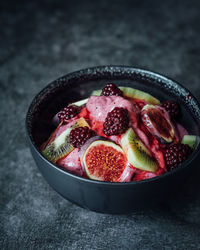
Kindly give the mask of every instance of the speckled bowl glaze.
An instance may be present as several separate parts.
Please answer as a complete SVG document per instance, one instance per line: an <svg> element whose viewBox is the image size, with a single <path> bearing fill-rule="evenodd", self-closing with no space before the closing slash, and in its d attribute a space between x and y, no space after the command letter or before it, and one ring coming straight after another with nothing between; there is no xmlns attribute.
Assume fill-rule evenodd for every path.
<svg viewBox="0 0 200 250"><path fill-rule="evenodd" d="M175 99L180 104L182 113L180 121L191 134L200 135L200 105L190 92L182 86L174 81L158 74L152 72L131 67L119 66L102 66L98 67L90 68L68 74L54 81L45 87L33 100L28 110L26 121L26 130L31 151L36 164L49 185L61 195L68 200L84 208L103 213L129 213L137 209L146 208L162 200L167 199L167 195L181 187L194 170L200 159L200 144L188 159L179 167L172 171L155 178L150 179L137 182L121 183L111 183L95 181L77 176L70 173L53 164L43 157L39 149L40 145L47 139L54 128L51 123L52 117L65 105L71 102L83 99L89 96L92 90L102 88L107 82L113 82L118 85L128 86L142 90L150 93L161 101L171 99Z"/></svg>

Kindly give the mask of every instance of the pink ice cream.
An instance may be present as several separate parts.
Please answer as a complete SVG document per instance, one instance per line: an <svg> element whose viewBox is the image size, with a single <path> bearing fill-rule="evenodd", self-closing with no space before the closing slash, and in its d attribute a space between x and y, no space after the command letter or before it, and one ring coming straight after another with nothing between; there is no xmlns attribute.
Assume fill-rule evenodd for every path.
<svg viewBox="0 0 200 250"><path fill-rule="evenodd" d="M104 122L107 116L108 112L112 111L115 107L121 107L127 109L129 112L131 123L136 124L137 124L137 115L140 111L140 109L130 101L120 96L91 96L88 101L86 105L87 110L90 112L90 116L97 120L97 121L101 121Z"/></svg>
<svg viewBox="0 0 200 250"><path fill-rule="evenodd" d="M108 112L112 111L115 107L122 107L128 110L129 112L130 123L129 126L132 127L143 142L148 148L150 147L148 138L147 137L140 129L138 126L138 115L140 112L140 110L136 103L134 105L133 101L130 101L120 96L91 96L88 101L86 105L86 107L90 113L90 116L94 119L101 122L104 122L107 116ZM113 140L114 142L119 143L119 136L111 136L113 137L109 137L109 139Z"/></svg>
<svg viewBox="0 0 200 250"><path fill-rule="evenodd" d="M76 174L77 175L82 176L84 172L82 167L81 165L80 154L80 150L77 148L70 153L70 154L65 157L61 159L56 163L60 166L61 166L72 173Z"/></svg>

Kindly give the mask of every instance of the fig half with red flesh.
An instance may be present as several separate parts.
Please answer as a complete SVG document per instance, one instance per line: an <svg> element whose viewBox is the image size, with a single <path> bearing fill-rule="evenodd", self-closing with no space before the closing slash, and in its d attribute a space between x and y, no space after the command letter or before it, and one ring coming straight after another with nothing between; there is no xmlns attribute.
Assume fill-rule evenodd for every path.
<svg viewBox="0 0 200 250"><path fill-rule="evenodd" d="M141 112L141 117L143 122L145 126L151 134L155 137L162 143L172 143L175 138L175 131L173 125L170 120L168 113L162 108L156 105L152 105L148 104L143 107L143 108Z"/></svg>
<svg viewBox="0 0 200 250"><path fill-rule="evenodd" d="M113 142L109 141L101 140L96 140L91 143L86 150L82 157L82 161L84 165L85 170L88 177L94 180L97 180L109 182L119 182L124 171L127 165L127 160L126 156L120 146L119 146Z"/></svg>

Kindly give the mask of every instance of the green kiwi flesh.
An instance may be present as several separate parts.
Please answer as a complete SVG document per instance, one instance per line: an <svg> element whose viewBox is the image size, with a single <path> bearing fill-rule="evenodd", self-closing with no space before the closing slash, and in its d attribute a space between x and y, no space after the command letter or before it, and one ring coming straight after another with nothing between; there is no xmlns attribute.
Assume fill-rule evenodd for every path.
<svg viewBox="0 0 200 250"><path fill-rule="evenodd" d="M102 91L103 90L94 90L91 94L91 96L100 96L100 95Z"/></svg>
<svg viewBox="0 0 200 250"><path fill-rule="evenodd" d="M140 99L148 102L149 103L156 105L159 105L160 103L160 101L151 95L147 93L140 90L129 87L119 87L123 92L124 96L136 99Z"/></svg>
<svg viewBox="0 0 200 250"><path fill-rule="evenodd" d="M183 144L187 144L193 149L195 148L199 140L199 137L195 135L184 135L181 142Z"/></svg>
<svg viewBox="0 0 200 250"><path fill-rule="evenodd" d="M78 106L79 107L87 103L87 102L89 98L86 99L84 99L70 104L73 105Z"/></svg>
<svg viewBox="0 0 200 250"><path fill-rule="evenodd" d="M160 101L151 95L147 93L140 90L129 87L120 87L118 88L122 90L124 96L127 97L136 99L140 99L152 104L157 105L161 104L160 103ZM94 90L91 95L96 96L100 96L102 90Z"/></svg>
<svg viewBox="0 0 200 250"><path fill-rule="evenodd" d="M86 122L84 118L80 118L76 123L69 128L68 128L57 137L48 145L46 147L42 152L43 155L50 161L54 163L60 159L61 158L68 155L74 148L70 143L69 140L70 131L78 127L89 126L87 122Z"/></svg>
<svg viewBox="0 0 200 250"><path fill-rule="evenodd" d="M123 149L127 156L128 162L136 168L143 170L152 172L156 172L158 168L158 164L156 160L153 157L150 152L142 142L137 136L131 127L126 132L122 137L121 141L121 145Z"/></svg>

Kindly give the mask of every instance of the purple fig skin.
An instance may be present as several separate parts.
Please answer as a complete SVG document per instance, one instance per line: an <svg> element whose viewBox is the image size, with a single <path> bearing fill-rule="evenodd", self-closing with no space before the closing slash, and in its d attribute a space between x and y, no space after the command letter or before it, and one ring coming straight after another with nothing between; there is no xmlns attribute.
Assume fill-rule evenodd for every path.
<svg viewBox="0 0 200 250"><path fill-rule="evenodd" d="M182 138L182 135L181 137L180 132L178 128L180 125L181 124L179 124L174 121L172 121L173 127L174 127L175 135L175 142L181 142ZM183 127L184 131L184 134L188 134L188 133Z"/></svg>
<svg viewBox="0 0 200 250"><path fill-rule="evenodd" d="M163 144L166 144L170 143L174 140L175 140L176 135L175 134L175 127L171 120L169 115L167 111L163 108L157 105L148 105L150 106L149 108L145 106L144 107L141 112L141 117L143 122L145 126L151 134ZM159 113L157 114L160 115L162 114L165 119L168 123L163 124L163 122L162 119L158 119L158 123L157 121L156 123L154 119L154 125L148 114L148 109L157 109ZM163 127L163 134L158 130L162 130ZM162 123L162 124L159 124L159 120ZM166 133L168 133L168 137L167 138ZM167 126L166 127L163 125L167 124ZM163 126L159 128L159 125ZM168 131L166 130L169 129ZM157 128L156 126L157 124Z"/></svg>
<svg viewBox="0 0 200 250"><path fill-rule="evenodd" d="M165 112L165 114L167 118L168 122L169 120L173 128L174 132L174 142L176 142L180 141L181 138L179 138L179 135L176 122L175 121L171 119L170 115L165 109L160 106L157 107L164 112ZM164 144L168 144L165 140Z"/></svg>
<svg viewBox="0 0 200 250"><path fill-rule="evenodd" d="M156 106L165 113L167 119L171 124L173 128L174 132L174 138L175 142L178 142L179 141L179 137L176 123L175 121L171 119L170 115L165 109L160 106ZM162 140L162 137L161 140L161 144L162 142L163 141L163 144L170 144L164 140Z"/></svg>
<svg viewBox="0 0 200 250"><path fill-rule="evenodd" d="M58 126L60 122L58 116L58 112L53 118L52 120L52 124L55 126Z"/></svg>
<svg viewBox="0 0 200 250"><path fill-rule="evenodd" d="M82 168L85 174L86 174L85 168L82 158L83 160L83 156L88 147L95 141L100 140L107 141L111 141L107 139L107 138L99 136L95 136L91 138L82 146L81 151L81 162ZM127 164L119 180L119 182L129 182L131 181L136 170L136 169L131 168L130 163L127 162Z"/></svg>
<svg viewBox="0 0 200 250"><path fill-rule="evenodd" d="M127 162L127 164L120 178L119 182L130 182L132 179L134 174L137 170L130 167L130 163Z"/></svg>

